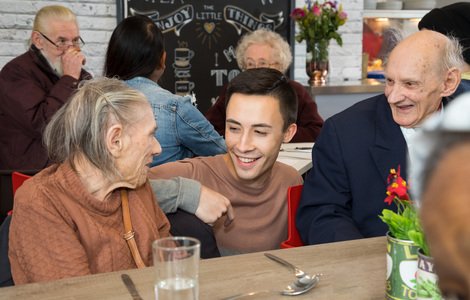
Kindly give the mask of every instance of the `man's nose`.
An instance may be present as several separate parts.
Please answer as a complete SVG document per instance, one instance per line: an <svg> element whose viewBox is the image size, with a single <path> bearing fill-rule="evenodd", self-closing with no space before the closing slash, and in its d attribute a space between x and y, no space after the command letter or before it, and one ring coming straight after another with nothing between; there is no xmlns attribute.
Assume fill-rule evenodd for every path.
<svg viewBox="0 0 470 300"><path fill-rule="evenodd" d="M243 152L247 152L248 151L253 150L254 146L253 145L253 141L252 134L249 132L245 132L240 136L238 147L239 151Z"/></svg>
<svg viewBox="0 0 470 300"><path fill-rule="evenodd" d="M402 86L398 84L394 84L393 86L387 86L385 90L385 93L387 97L388 102L391 104L397 103L404 100L405 97L404 97L402 89Z"/></svg>

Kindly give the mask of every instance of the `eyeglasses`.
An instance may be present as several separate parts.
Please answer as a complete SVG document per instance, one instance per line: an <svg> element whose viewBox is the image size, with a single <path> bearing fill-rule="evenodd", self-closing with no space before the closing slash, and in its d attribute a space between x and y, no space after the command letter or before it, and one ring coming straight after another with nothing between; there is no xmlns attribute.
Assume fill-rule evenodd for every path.
<svg viewBox="0 0 470 300"><path fill-rule="evenodd" d="M259 61L261 62L256 63L252 61L250 61L243 65L243 70L251 69L256 68L269 68L272 66L278 65L281 64L276 62L274 63L268 63L264 61Z"/></svg>
<svg viewBox="0 0 470 300"><path fill-rule="evenodd" d="M71 45L64 42L60 42L57 44L55 43L46 36L40 32L38 31L44 38L52 44L60 51L64 51L71 47ZM85 43L79 35L79 39L77 40L72 41L73 47L82 48L85 44Z"/></svg>

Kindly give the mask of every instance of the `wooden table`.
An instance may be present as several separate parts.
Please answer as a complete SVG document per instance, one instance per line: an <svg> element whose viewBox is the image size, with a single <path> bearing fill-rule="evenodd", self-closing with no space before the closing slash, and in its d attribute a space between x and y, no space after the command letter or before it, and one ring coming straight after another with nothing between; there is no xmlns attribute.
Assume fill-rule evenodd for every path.
<svg viewBox="0 0 470 300"><path fill-rule="evenodd" d="M259 297L250 297L246 299L282 299L286 300L315 299L333 300L344 299L385 299L386 253L386 237L373 238L272 251L268 251L285 259L309 273L322 273L319 283L310 291L305 294L291 298L274 294L263 294ZM269 289L281 289L296 280L292 270L265 257L262 252L204 260L200 261L199 300L214 299L221 299L245 291L255 291ZM119 299L132 300L119 275L126 272L133 280L141 296L145 300L155 299L154 293L153 268L148 268L101 274L5 288L0 288L0 299Z"/></svg>
<svg viewBox="0 0 470 300"><path fill-rule="evenodd" d="M293 167L302 175L308 171L312 166L312 158L311 154L312 148L314 144L312 141L308 143L286 143L282 144L277 160ZM301 149L303 148L309 148L307 149Z"/></svg>

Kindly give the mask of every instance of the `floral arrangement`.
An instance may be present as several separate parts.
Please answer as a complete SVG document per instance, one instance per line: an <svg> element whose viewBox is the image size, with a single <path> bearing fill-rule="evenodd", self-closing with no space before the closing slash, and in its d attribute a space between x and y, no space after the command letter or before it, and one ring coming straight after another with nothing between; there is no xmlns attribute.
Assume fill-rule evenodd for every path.
<svg viewBox="0 0 470 300"><path fill-rule="evenodd" d="M309 52L313 51L313 43L335 39L340 46L342 46L342 41L341 36L337 33L338 27L344 24L347 19L347 14L342 9L342 5L336 1L334 2L328 1L321 4L317 1L305 0L306 4L304 8L296 8L290 15L298 25L300 29L300 34L295 36L295 40L299 43L306 39L307 43L307 51Z"/></svg>
<svg viewBox="0 0 470 300"><path fill-rule="evenodd" d="M387 180L387 196L384 202L388 202L389 206L393 202L395 202L398 208L397 213L388 209L384 209L380 218L384 222L389 226L389 231L392 236L398 239L406 240L410 240L420 247L422 252L427 256L430 255L428 246L425 240L418 214L418 209L410 199L408 192L408 187L405 180L400 175L400 165L397 172L395 169L391 169L390 174Z"/></svg>

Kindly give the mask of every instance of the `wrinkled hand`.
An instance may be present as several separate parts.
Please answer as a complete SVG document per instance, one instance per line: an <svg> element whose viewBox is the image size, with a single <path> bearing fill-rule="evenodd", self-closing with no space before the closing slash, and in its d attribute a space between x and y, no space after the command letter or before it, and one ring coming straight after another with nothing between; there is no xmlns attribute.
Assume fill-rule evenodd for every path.
<svg viewBox="0 0 470 300"><path fill-rule="evenodd" d="M75 79L79 79L81 73L82 65L86 64L86 59L83 53L78 48L74 48L72 47L67 50L62 56L62 63L63 67L64 75L68 75L74 77Z"/></svg>
<svg viewBox="0 0 470 300"><path fill-rule="evenodd" d="M220 194L202 185L200 194L199 203L198 207L195 213L196 216L204 222L211 226L220 218L224 215L228 216L227 217L224 226L229 226L235 217L232 206L230 202L227 198Z"/></svg>

